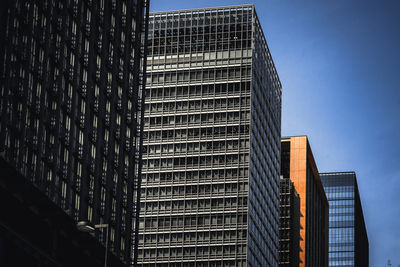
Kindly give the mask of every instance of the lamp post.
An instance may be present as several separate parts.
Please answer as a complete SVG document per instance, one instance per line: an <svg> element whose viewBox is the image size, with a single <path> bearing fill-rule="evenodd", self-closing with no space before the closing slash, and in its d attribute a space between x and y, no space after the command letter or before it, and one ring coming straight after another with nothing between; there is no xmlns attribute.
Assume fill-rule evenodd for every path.
<svg viewBox="0 0 400 267"><path fill-rule="evenodd" d="M107 224L96 224L94 225L86 221L81 221L77 223L77 229L80 231L85 232L89 232L87 233L93 232L97 229L107 228L106 229L106 234L105 253L105 258L104 267L107 267L107 262L108 248L109 228L108 230L109 225Z"/></svg>

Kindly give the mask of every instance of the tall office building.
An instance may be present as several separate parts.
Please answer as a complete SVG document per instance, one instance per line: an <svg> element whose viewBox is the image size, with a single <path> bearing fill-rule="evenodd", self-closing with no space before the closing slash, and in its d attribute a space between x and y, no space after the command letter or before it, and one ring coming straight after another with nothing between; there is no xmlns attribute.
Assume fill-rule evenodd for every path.
<svg viewBox="0 0 400 267"><path fill-rule="evenodd" d="M300 240L300 198L295 189L292 181L288 178L281 178L280 183L280 220L279 231L280 229L279 238L279 267L299 267L299 256L300 248L299 244Z"/></svg>
<svg viewBox="0 0 400 267"><path fill-rule="evenodd" d="M335 172L331 173L319 173L329 202L329 266L332 267L336 266L369 267L369 244L358 187L355 172Z"/></svg>
<svg viewBox="0 0 400 267"><path fill-rule="evenodd" d="M96 267L104 267L105 248L95 239L86 233L80 232L76 226L76 222L38 188L18 172L0 156L0 159L0 243L0 267L9 267L32 266L39 267L75 267L79 266ZM108 253L107 262L108 266L117 267L127 267L115 254Z"/></svg>
<svg viewBox="0 0 400 267"><path fill-rule="evenodd" d="M301 215L300 220L300 267L328 267L328 202L323 188L315 161L308 140L307 136L298 136L296 137L283 137L281 144L281 175L285 178L289 178L294 184L296 190L300 197L300 211Z"/></svg>
<svg viewBox="0 0 400 267"><path fill-rule="evenodd" d="M141 193L139 259L139 266L278 266L279 212L279 172L281 112L281 85L253 5L226 7L151 13L150 14L143 157L143 180Z"/></svg>
<svg viewBox="0 0 400 267"><path fill-rule="evenodd" d="M5 159L30 181L75 219L109 224L109 249L126 263L133 261L137 254L132 252L137 244L138 193L140 182L142 127L143 104L144 46L147 36L146 32L148 12L146 0L16 0L2 2L1 31L0 107L1 111L0 136L0 149ZM97 231L95 236L105 244L105 231Z"/></svg>

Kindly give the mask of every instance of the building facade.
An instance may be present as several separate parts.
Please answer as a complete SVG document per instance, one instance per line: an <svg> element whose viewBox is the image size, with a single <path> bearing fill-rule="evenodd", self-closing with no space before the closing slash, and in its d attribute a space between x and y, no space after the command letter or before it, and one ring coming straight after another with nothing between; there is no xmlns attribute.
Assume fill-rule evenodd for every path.
<svg viewBox="0 0 400 267"><path fill-rule="evenodd" d="M300 243L299 266L304 267L328 267L328 211L329 213L328 203L319 175L307 136L297 136L295 137L283 137L281 144L281 175L285 178L290 178L300 198Z"/></svg>
<svg viewBox="0 0 400 267"><path fill-rule="evenodd" d="M288 178L281 178L280 183L280 220L279 231L280 229L279 238L279 267L298 267L299 263L300 221L300 198L295 189L292 181Z"/></svg>
<svg viewBox="0 0 400 267"><path fill-rule="evenodd" d="M1 181L0 186L0 266L5 267L33 266L48 267L74 267L78 266L97 267L104 267L105 248L91 236L78 230L75 221L50 199L38 188L18 172L0 156ZM122 267L127 266L114 254L108 253L107 266Z"/></svg>
<svg viewBox="0 0 400 267"><path fill-rule="evenodd" d="M319 173L329 202L329 266L369 267L369 244L357 182L356 176L355 172L335 172L331 173Z"/></svg>
<svg viewBox="0 0 400 267"><path fill-rule="evenodd" d="M6 161L14 167L76 221L87 220L96 223L108 223L110 236L109 249L126 263L132 263L137 255L134 249L137 244L138 207L140 181L143 104L145 61L146 21L148 13L147 0L42 0L38 1L16 0L2 2L1 31L0 108L1 112L0 133L0 150ZM104 243L105 232L98 231L95 236Z"/></svg>
<svg viewBox="0 0 400 267"><path fill-rule="evenodd" d="M281 107L281 85L253 5L151 13L150 18L146 93L143 165L140 218L139 266L278 266L279 212L279 174Z"/></svg>

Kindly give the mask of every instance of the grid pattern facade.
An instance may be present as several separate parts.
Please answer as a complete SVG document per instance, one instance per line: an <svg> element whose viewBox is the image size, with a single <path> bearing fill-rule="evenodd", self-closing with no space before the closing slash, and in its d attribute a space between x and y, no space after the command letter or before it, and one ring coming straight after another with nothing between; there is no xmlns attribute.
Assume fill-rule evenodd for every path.
<svg viewBox="0 0 400 267"><path fill-rule="evenodd" d="M143 176L141 194L139 253L139 266L278 266L279 175L281 86L273 64L253 6L242 6L152 13L150 17L143 156Z"/></svg>
<svg viewBox="0 0 400 267"><path fill-rule="evenodd" d="M133 248L137 246L138 195L140 176L143 109L143 99L145 63L144 45L147 36L146 31L147 2L138 0L44 0L38 1L16 0L9 2L2 17L0 108L1 112L0 135L0 148L5 159L50 198L76 220L86 220L96 223L109 223L110 242L108 248L124 262L133 262L137 256ZM96 231L96 238L104 243L105 231Z"/></svg>
<svg viewBox="0 0 400 267"><path fill-rule="evenodd" d="M342 266L356 267L369 266L368 254L368 242L358 189L355 172L344 172L340 173L321 173L320 176L327 195L330 207L329 212L329 267Z"/></svg>
<svg viewBox="0 0 400 267"><path fill-rule="evenodd" d="M300 227L300 199L295 189L292 181L288 178L281 178L280 183L280 211L279 256L279 266L284 267L299 267L299 249Z"/></svg>

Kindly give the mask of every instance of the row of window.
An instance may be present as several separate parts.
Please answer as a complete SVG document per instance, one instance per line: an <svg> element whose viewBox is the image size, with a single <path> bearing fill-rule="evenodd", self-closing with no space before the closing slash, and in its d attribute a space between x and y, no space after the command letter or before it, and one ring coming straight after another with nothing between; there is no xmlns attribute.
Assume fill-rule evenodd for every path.
<svg viewBox="0 0 400 267"><path fill-rule="evenodd" d="M285 210L289 207L290 207L292 200L292 195L290 194L285 194L287 195L282 194L282 191L280 191L280 203L279 201L281 208L281 210Z"/></svg>
<svg viewBox="0 0 400 267"><path fill-rule="evenodd" d="M147 157L159 156L159 154L171 154L188 153L192 154L197 152L204 153L213 153L217 152L237 150L239 149L244 150L249 149L249 139L233 139L235 140L213 141L202 142L188 143L178 143L158 145L153 145L143 146L143 152L145 159L148 152Z"/></svg>
<svg viewBox="0 0 400 267"><path fill-rule="evenodd" d="M251 39L252 37L251 25L243 24L234 24L230 25L205 27L198 27L175 29L160 30L150 31L149 36L150 46L157 46L181 44L194 43L203 43L223 41L232 40L236 40Z"/></svg>
<svg viewBox="0 0 400 267"><path fill-rule="evenodd" d="M176 113L185 112L195 112L211 110L216 109L234 109L250 107L250 96L246 97L219 98L208 99L194 100L186 100L170 102L164 102L148 104L145 104L145 111L149 117L154 113L158 113L163 112L163 113L172 112L178 112Z"/></svg>
<svg viewBox="0 0 400 267"><path fill-rule="evenodd" d="M168 97L175 98L186 97L184 98L190 97L190 99L201 96L203 97L207 96L214 97L230 95L240 95L244 93L250 93L250 82L242 82L240 83L224 83L208 84L198 85L182 86L170 87L150 88L152 87L146 89L146 99L152 102L155 100L163 100Z"/></svg>
<svg viewBox="0 0 400 267"><path fill-rule="evenodd" d="M222 226L227 227L237 227L237 225L247 225L247 214L235 214L231 215L228 213L222 215L212 214L196 215L174 216L146 218L140 218L139 228L146 232L151 231L157 231L170 230L176 228L182 229L183 227L188 229L193 228L205 228Z"/></svg>
<svg viewBox="0 0 400 267"><path fill-rule="evenodd" d="M233 58L215 59L216 58L209 60L192 60L181 63L165 63L158 64L154 63L153 65L147 65L147 71L169 71L172 69L205 68L210 67L215 67L233 65L246 65L251 63L252 59L250 58ZM153 60L153 62L163 62L162 58L161 60ZM240 50L236 50L236 52L241 52ZM148 64L151 59L148 58ZM210 84L214 81L209 81ZM229 52L235 52L234 50ZM205 53L206 56L209 53ZM165 57L160 57L163 58Z"/></svg>
<svg viewBox="0 0 400 267"><path fill-rule="evenodd" d="M151 29L153 29L153 24L155 29L168 29L180 27L202 25L213 25L217 24L219 25L223 24L226 25L230 23L234 24L242 22L251 22L252 18L252 11L245 7L243 9L221 10L207 10L199 12L194 11L189 13L185 12L173 14L167 14L167 16L160 16L157 14L153 15L150 19Z"/></svg>
<svg viewBox="0 0 400 267"><path fill-rule="evenodd" d="M141 204L141 209L143 212L142 216L154 214L171 213L178 213L184 210L187 212L199 212L210 211L211 208L213 212L223 209L226 211L230 210L234 210L241 207L246 207L246 203L243 203L243 198L239 197L230 197L226 196L228 197L217 199L208 199L186 200L159 201L155 202L150 202L151 198L147 198L145 203ZM184 197L201 197L201 193L199 196L184 195L180 195L175 198ZM160 198L164 198L161 195Z"/></svg>
<svg viewBox="0 0 400 267"><path fill-rule="evenodd" d="M206 242L222 241L229 242L247 239L247 234L246 230L237 229L235 230L216 231L212 231L202 232L203 231L195 232L188 232L168 233L152 234L148 234L140 235L139 246L143 246L143 244L158 244L158 246L178 244L184 242L189 245L197 242L201 243Z"/></svg>
<svg viewBox="0 0 400 267"><path fill-rule="evenodd" d="M191 247L165 248L149 249L139 250L139 254L144 262L148 260L167 260L182 259L182 256L185 260L192 259L207 259L212 258L216 256L222 256L231 258L234 257L245 257L247 252L246 245L226 245L224 246L202 246Z"/></svg>
<svg viewBox="0 0 400 267"><path fill-rule="evenodd" d="M167 70L172 68L177 69L185 68L208 67L208 66L215 67L221 66L222 67L233 67L233 65L246 65L252 63L252 53L251 49L247 49L243 50L217 51L212 52L200 53L194 53L177 55L157 56L147 58L147 69L155 71L162 70Z"/></svg>
<svg viewBox="0 0 400 267"><path fill-rule="evenodd" d="M193 261L187 261L183 262L181 259L177 259L179 260L175 262L169 262L168 265L170 267L247 267L246 259L234 259L236 260L228 259L216 259L212 260L208 258L203 259L205 260L197 259ZM164 267L166 266L164 262L159 263L155 262L151 262L153 263L139 263L139 265L137 266L144 267Z"/></svg>
<svg viewBox="0 0 400 267"><path fill-rule="evenodd" d="M141 194L144 198L149 197L163 197L167 196L175 198L182 197L184 196L189 197L192 195L209 195L211 192L213 195L223 193L231 194L232 193L246 193L248 189L248 182L227 182L221 181L220 183L212 184L207 183L203 184L184 185L172 186L161 186L149 187L151 186L142 187Z"/></svg>
<svg viewBox="0 0 400 267"><path fill-rule="evenodd" d="M249 122L250 118L250 111L243 111L239 112L216 112L199 114L185 115L181 115L150 117L145 117L144 119L145 127L149 127L152 128L181 126L212 123L217 124L224 124L229 123L231 124L239 122L237 121Z"/></svg>
<svg viewBox="0 0 400 267"><path fill-rule="evenodd" d="M147 52L147 56L170 55L181 53L181 54L185 53L208 52L232 50L248 49L252 47L252 40L236 40L234 41L228 41L212 43L189 44L185 45L179 45L166 46L154 47L152 50L149 45Z"/></svg>
<svg viewBox="0 0 400 267"><path fill-rule="evenodd" d="M176 71L158 73L154 72L150 75L149 73L147 76L147 83L153 85L161 84L166 83L175 83L203 81L204 82L218 80L233 80L242 79L251 75L251 67L233 67L229 68L215 68L198 70L186 71Z"/></svg>
<svg viewBox="0 0 400 267"><path fill-rule="evenodd" d="M185 171L163 172L158 172L152 173L148 171L144 170L142 176L142 186L150 185L154 184L157 185L160 183L164 184L165 183L171 184L171 182L176 183L195 183L209 181L213 180L218 181L226 181L237 180L242 178L247 180L249 172L247 168L220 168L222 169L206 170L195 170Z"/></svg>
<svg viewBox="0 0 400 267"><path fill-rule="evenodd" d="M184 128L182 129L158 130L144 131L143 137L144 143L159 142L163 141L164 142L180 140L197 140L201 138L232 138L242 136L244 137L249 135L249 124L242 124L240 125L231 126L209 127L205 127L189 129Z"/></svg>
<svg viewBox="0 0 400 267"><path fill-rule="evenodd" d="M151 204L155 204L155 202L151 202L147 207L149 207L146 211L142 216L145 217L153 216L170 215L176 215L182 212L191 213L218 213L222 211L226 213L231 212L246 211L246 205L243 205L242 198L226 198L224 199L212 199L211 201L205 200L199 200L198 202L193 200L181 201L173 201L172 206L167 203L165 203L169 205L163 205L159 207L169 208L169 210L160 210L153 208ZM178 222L178 225L173 225L173 227L183 227L183 224ZM230 217L226 217L224 221L231 221ZM198 225L203 225L201 220ZM190 226L190 224L185 224L185 226ZM178 219L179 222L182 219Z"/></svg>
<svg viewBox="0 0 400 267"><path fill-rule="evenodd" d="M210 167L210 166L215 167L222 166L245 165L249 163L249 154L248 153L244 154L237 154L213 156L196 156L176 158L150 159L143 159L143 168L147 170L155 169L174 168L195 168L207 166Z"/></svg>

